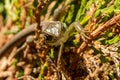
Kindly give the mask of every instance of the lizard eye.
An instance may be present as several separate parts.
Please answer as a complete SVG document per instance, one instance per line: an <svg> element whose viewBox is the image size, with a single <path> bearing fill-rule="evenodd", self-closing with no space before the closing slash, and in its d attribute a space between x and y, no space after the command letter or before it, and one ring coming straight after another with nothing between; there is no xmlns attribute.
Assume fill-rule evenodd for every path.
<svg viewBox="0 0 120 80"><path fill-rule="evenodd" d="M49 42L50 42L54 41L54 37L48 34L45 34L45 40Z"/></svg>

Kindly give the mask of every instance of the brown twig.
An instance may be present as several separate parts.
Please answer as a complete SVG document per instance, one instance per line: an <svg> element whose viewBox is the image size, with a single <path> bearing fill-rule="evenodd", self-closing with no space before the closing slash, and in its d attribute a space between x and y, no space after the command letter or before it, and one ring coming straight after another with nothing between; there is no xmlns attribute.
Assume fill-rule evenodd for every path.
<svg viewBox="0 0 120 80"><path fill-rule="evenodd" d="M106 22L105 24L98 26L99 27L90 34L92 39L90 40L86 40L88 41L82 43L80 47L78 48L77 53L81 53L82 52L87 48L89 42L90 43L91 43L93 38L94 39L97 37L102 33L114 25L119 24L120 24L120 14L116 16L115 16L111 19Z"/></svg>

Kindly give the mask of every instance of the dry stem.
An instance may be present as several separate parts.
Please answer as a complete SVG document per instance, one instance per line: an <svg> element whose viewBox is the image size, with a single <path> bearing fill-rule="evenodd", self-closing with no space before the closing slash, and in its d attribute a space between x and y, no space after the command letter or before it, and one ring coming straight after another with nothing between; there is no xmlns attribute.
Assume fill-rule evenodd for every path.
<svg viewBox="0 0 120 80"><path fill-rule="evenodd" d="M80 47L78 48L77 53L80 53L86 49L88 45L89 42L89 45L92 41L93 38L94 39L100 35L102 33L114 25L119 24L120 24L120 14L116 16L115 16L111 19L107 21L107 22L102 25L98 26L99 27L90 34L92 39L90 39L92 40L87 40L87 41L82 43Z"/></svg>

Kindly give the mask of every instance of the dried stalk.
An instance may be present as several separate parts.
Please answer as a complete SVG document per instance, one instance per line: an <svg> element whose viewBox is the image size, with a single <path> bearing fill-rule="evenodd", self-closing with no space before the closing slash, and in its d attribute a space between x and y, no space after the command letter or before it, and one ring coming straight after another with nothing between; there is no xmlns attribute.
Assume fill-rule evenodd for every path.
<svg viewBox="0 0 120 80"><path fill-rule="evenodd" d="M87 41L82 43L80 47L78 48L77 53L81 53L82 52L87 48L89 42L89 45L92 41L94 39L100 35L102 33L114 25L116 25L120 24L120 14L116 16L115 16L111 19L107 21L107 22L102 25L98 26L99 27L90 34L91 36L91 40L87 40Z"/></svg>

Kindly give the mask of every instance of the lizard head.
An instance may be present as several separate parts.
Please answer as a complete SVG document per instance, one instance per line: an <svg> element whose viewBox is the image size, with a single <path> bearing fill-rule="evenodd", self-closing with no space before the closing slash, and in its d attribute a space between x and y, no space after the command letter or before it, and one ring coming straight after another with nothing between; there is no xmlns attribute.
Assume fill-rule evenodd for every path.
<svg viewBox="0 0 120 80"><path fill-rule="evenodd" d="M58 40L62 37L62 33L63 35L66 29L66 27L65 23L64 23L57 21L51 21L49 22L45 22L41 23L42 28L42 32L44 35L45 39L48 44L50 43L54 43L58 41L60 41Z"/></svg>

